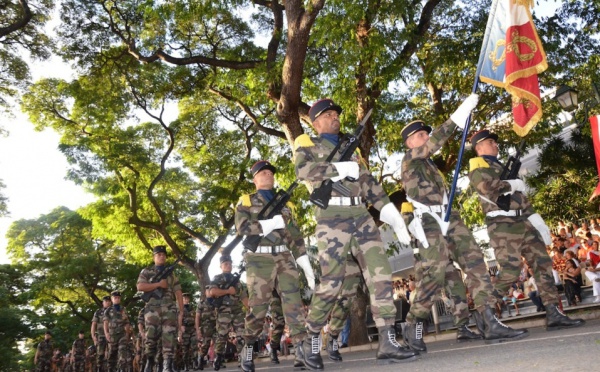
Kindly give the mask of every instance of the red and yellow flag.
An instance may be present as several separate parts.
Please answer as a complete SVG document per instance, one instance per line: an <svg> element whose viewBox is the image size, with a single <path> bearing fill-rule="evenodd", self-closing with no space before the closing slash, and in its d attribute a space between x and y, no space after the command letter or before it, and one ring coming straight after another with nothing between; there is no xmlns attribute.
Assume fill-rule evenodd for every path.
<svg viewBox="0 0 600 372"><path fill-rule="evenodd" d="M593 116L589 118L591 124L591 128L596 164L599 177L600 177L600 116ZM596 196L600 195L600 181L589 200L590 203Z"/></svg>
<svg viewBox="0 0 600 372"><path fill-rule="evenodd" d="M547 63L546 56L532 20L530 9L533 5L533 0L496 0L491 8L495 10L491 26L489 37L485 47L484 58L479 77L481 81L503 88L512 95L512 107L514 122L513 128L518 135L523 137L538 123L542 116L542 109L538 79L537 75L547 69Z"/></svg>

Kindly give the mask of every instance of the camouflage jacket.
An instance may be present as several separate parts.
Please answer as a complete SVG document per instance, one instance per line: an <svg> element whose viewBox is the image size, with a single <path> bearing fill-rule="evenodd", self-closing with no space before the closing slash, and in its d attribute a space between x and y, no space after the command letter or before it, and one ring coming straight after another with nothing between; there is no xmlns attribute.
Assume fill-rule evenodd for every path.
<svg viewBox="0 0 600 372"><path fill-rule="evenodd" d="M447 198L448 191L444 182L443 176L437 167L429 157L437 152L450 137L456 126L450 119L443 124L431 133L429 141L419 147L411 149L407 149L403 158L401 172L403 185L408 197L416 201L425 205L442 205L444 202L444 194Z"/></svg>
<svg viewBox="0 0 600 372"><path fill-rule="evenodd" d="M194 312L191 304L185 304L183 308L183 324L187 333L193 332L195 328L195 312Z"/></svg>
<svg viewBox="0 0 600 372"><path fill-rule="evenodd" d="M85 339L81 339L77 338L73 343L72 347L72 351L73 355L77 358L81 358L85 356L86 350L86 344Z"/></svg>
<svg viewBox="0 0 600 372"><path fill-rule="evenodd" d="M173 272L169 277L167 277L168 288L162 288L162 295L162 302L167 301L175 301L175 294L177 291L181 291L181 286L177 277ZM150 283L151 278L158 273L158 271L155 265L149 267L142 270L138 277L137 283ZM153 298L147 303L151 304L154 302L161 301Z"/></svg>
<svg viewBox="0 0 600 372"><path fill-rule="evenodd" d="M333 143L321 137L310 137L305 134L296 138L295 145L296 149L295 160L295 171L297 178L306 184L310 193L315 188L320 186L323 181L339 175L334 165L325 161L336 146ZM381 186L375 179L369 171L366 165L356 153L351 160L358 162L360 168L359 179L353 182L346 179L339 181L345 186L350 189L350 196L354 197L358 196L362 198L379 210L386 204L389 203L389 198ZM332 197L343 196L333 190ZM338 157L334 156L331 162L338 162Z"/></svg>
<svg viewBox="0 0 600 372"><path fill-rule="evenodd" d="M138 314L137 320L137 324L142 324L145 328L145 307L141 309L140 310Z"/></svg>
<svg viewBox="0 0 600 372"><path fill-rule="evenodd" d="M207 317L209 312L214 312L215 308L211 304L207 303L209 302L205 299L199 301L196 309L196 313L201 315L201 317L202 317L204 313L204 317Z"/></svg>
<svg viewBox="0 0 600 372"><path fill-rule="evenodd" d="M247 298L247 294L239 280L236 286L236 295L229 295L221 296L225 299L226 297L228 302L234 305L226 305L233 307L242 307L242 299ZM224 288L225 284L232 280L233 274L231 273L222 273L215 276L211 282L209 286L210 289L215 288L228 289Z"/></svg>
<svg viewBox="0 0 600 372"><path fill-rule="evenodd" d="M96 333L98 338L101 339L106 337L104 333L103 322L103 318L105 309L102 307L95 312L93 317L92 322L96 322Z"/></svg>
<svg viewBox="0 0 600 372"><path fill-rule="evenodd" d="M38 348L37 349L39 353L38 354L38 359L41 359L50 361L53 356L53 344L51 340L44 340L38 344Z"/></svg>
<svg viewBox="0 0 600 372"><path fill-rule="evenodd" d="M128 316L124 307L121 307L121 311L117 311L113 305L109 307L105 310L104 315L103 321L108 322L108 326L110 335L114 335L116 334L121 335L125 333L125 329L126 325L129 321Z"/></svg>
<svg viewBox="0 0 600 372"><path fill-rule="evenodd" d="M484 214L493 211L502 210L495 204L500 196L511 191L511 187L509 183L499 179L502 173L504 168L502 164L485 157L475 157L470 160L470 169L468 174L471 186L476 190L479 195L479 199L483 209ZM522 216L526 218L535 212L526 195L520 192L516 192L510 195L510 210L523 210ZM505 220L509 222L514 221L515 217L502 216L494 217L494 222L502 222Z"/></svg>
<svg viewBox="0 0 600 372"><path fill-rule="evenodd" d="M242 196L236 208L235 219L236 228L239 235L258 235L262 234L262 228L258 220L258 215L263 208L268 202L259 192ZM287 206L282 209L282 215L287 225L285 229L280 229L274 230L269 234L276 242L272 242L265 238L261 239L261 245L266 245L270 246L277 245L287 245L292 251L295 257L299 257L306 253L305 244L302 234L293 219L292 213L291 209Z"/></svg>

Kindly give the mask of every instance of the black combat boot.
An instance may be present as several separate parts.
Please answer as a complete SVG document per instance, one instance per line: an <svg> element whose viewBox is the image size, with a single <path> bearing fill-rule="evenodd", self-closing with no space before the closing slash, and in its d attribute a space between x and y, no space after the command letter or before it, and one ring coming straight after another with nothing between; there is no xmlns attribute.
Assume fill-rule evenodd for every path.
<svg viewBox="0 0 600 372"><path fill-rule="evenodd" d="M245 345L240 354L241 360L241 367L242 371L247 372L254 372L255 370L255 366L253 360L253 345Z"/></svg>
<svg viewBox="0 0 600 372"><path fill-rule="evenodd" d="M310 333L310 331L302 342L300 349L295 351L298 353L299 352L305 367L310 370L323 370L323 362L322 358L320 354L320 350L319 333Z"/></svg>
<svg viewBox="0 0 600 372"><path fill-rule="evenodd" d="M496 316L493 309L486 304L482 317L484 322L484 334L483 334L486 344L493 344L508 341L522 339L528 337L529 333L527 329L513 329L502 323Z"/></svg>
<svg viewBox="0 0 600 372"><path fill-rule="evenodd" d="M581 319L572 319L567 316L558 308L557 304L551 304L546 307L546 327L547 331L552 331L572 327L576 327L585 324L585 320Z"/></svg>
<svg viewBox="0 0 600 372"><path fill-rule="evenodd" d="M154 357L148 357L146 363L144 370L144 372L153 372L154 366Z"/></svg>
<svg viewBox="0 0 600 372"><path fill-rule="evenodd" d="M174 372L173 365L173 359L172 357L168 357L163 360L163 372Z"/></svg>
<svg viewBox="0 0 600 372"><path fill-rule="evenodd" d="M294 368L298 368L305 369L302 350L303 341L299 341L295 346L295 349Z"/></svg>
<svg viewBox="0 0 600 372"><path fill-rule="evenodd" d="M276 345L273 343L270 344L271 348L270 358L272 364L280 364L279 358L278 357L279 345Z"/></svg>
<svg viewBox="0 0 600 372"><path fill-rule="evenodd" d="M485 323L484 323L482 315L477 311L473 311L472 314L475 324L480 335L484 336L485 332Z"/></svg>
<svg viewBox="0 0 600 372"><path fill-rule="evenodd" d="M376 358L377 364L386 364L406 362L416 360L420 352L404 348L397 342L394 326L385 326L378 329L378 339L379 343Z"/></svg>
<svg viewBox="0 0 600 372"><path fill-rule="evenodd" d="M456 339L458 343L462 342L478 340L482 340L483 338L482 334L475 333L466 325L468 324L464 324L457 327L457 334Z"/></svg>
<svg viewBox="0 0 600 372"><path fill-rule="evenodd" d="M204 366L207 364L206 360L203 355L200 354L198 357L198 369L200 370L204 370Z"/></svg>
<svg viewBox="0 0 600 372"><path fill-rule="evenodd" d="M416 319L413 324L405 323L403 334L404 334L404 339L406 343L410 349L419 353L427 353L427 349L426 345L423 340L424 328L424 321L421 319Z"/></svg>
<svg viewBox="0 0 600 372"><path fill-rule="evenodd" d="M224 359L225 361L223 354L218 353L215 358L213 365L214 370L217 371L223 367L224 365Z"/></svg>
<svg viewBox="0 0 600 372"><path fill-rule="evenodd" d="M337 340L337 336L331 335L330 333L326 347L329 355L329 359L335 362L342 362L342 357L340 353L339 352L339 346Z"/></svg>

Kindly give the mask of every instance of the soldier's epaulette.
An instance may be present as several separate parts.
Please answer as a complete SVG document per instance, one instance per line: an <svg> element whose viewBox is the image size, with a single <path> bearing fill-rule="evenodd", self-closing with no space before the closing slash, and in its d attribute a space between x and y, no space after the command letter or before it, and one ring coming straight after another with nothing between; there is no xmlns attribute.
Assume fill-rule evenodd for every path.
<svg viewBox="0 0 600 372"><path fill-rule="evenodd" d="M314 143L310 137L310 136L306 134L301 135L295 139L295 149L297 149L300 147L313 147Z"/></svg>
<svg viewBox="0 0 600 372"><path fill-rule="evenodd" d="M401 208L401 213L412 213L414 212L414 208L412 204L413 203L407 202L403 202Z"/></svg>
<svg viewBox="0 0 600 372"><path fill-rule="evenodd" d="M250 197L250 194L246 194L241 196L238 204L240 203L245 207L249 207L252 205Z"/></svg>
<svg viewBox="0 0 600 372"><path fill-rule="evenodd" d="M489 165L483 157L477 157L470 159L470 163L469 161L470 167L470 171L477 170L475 169L482 168L489 168Z"/></svg>

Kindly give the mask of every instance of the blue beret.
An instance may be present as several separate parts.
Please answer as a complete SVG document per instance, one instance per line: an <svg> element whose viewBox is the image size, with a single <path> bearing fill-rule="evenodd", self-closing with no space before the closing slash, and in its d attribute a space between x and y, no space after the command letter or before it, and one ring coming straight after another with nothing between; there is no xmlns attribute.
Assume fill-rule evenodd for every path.
<svg viewBox="0 0 600 372"><path fill-rule="evenodd" d="M492 133L488 130L483 129L479 131L472 135L471 140L471 144L474 149L475 145L486 139L491 138L495 141L499 140L498 139L498 135Z"/></svg>
<svg viewBox="0 0 600 372"><path fill-rule="evenodd" d="M312 123L314 122L319 115L326 111L331 110L335 110L339 115L342 111L342 108L334 103L333 100L326 98L327 99L322 99L318 101L313 104L309 111L309 115Z"/></svg>
<svg viewBox="0 0 600 372"><path fill-rule="evenodd" d="M426 125L423 121L419 120L415 120L407 125L402 129L401 134L403 136L403 140L406 141L410 136L419 131L427 131L427 133L431 133L432 129L431 127Z"/></svg>

